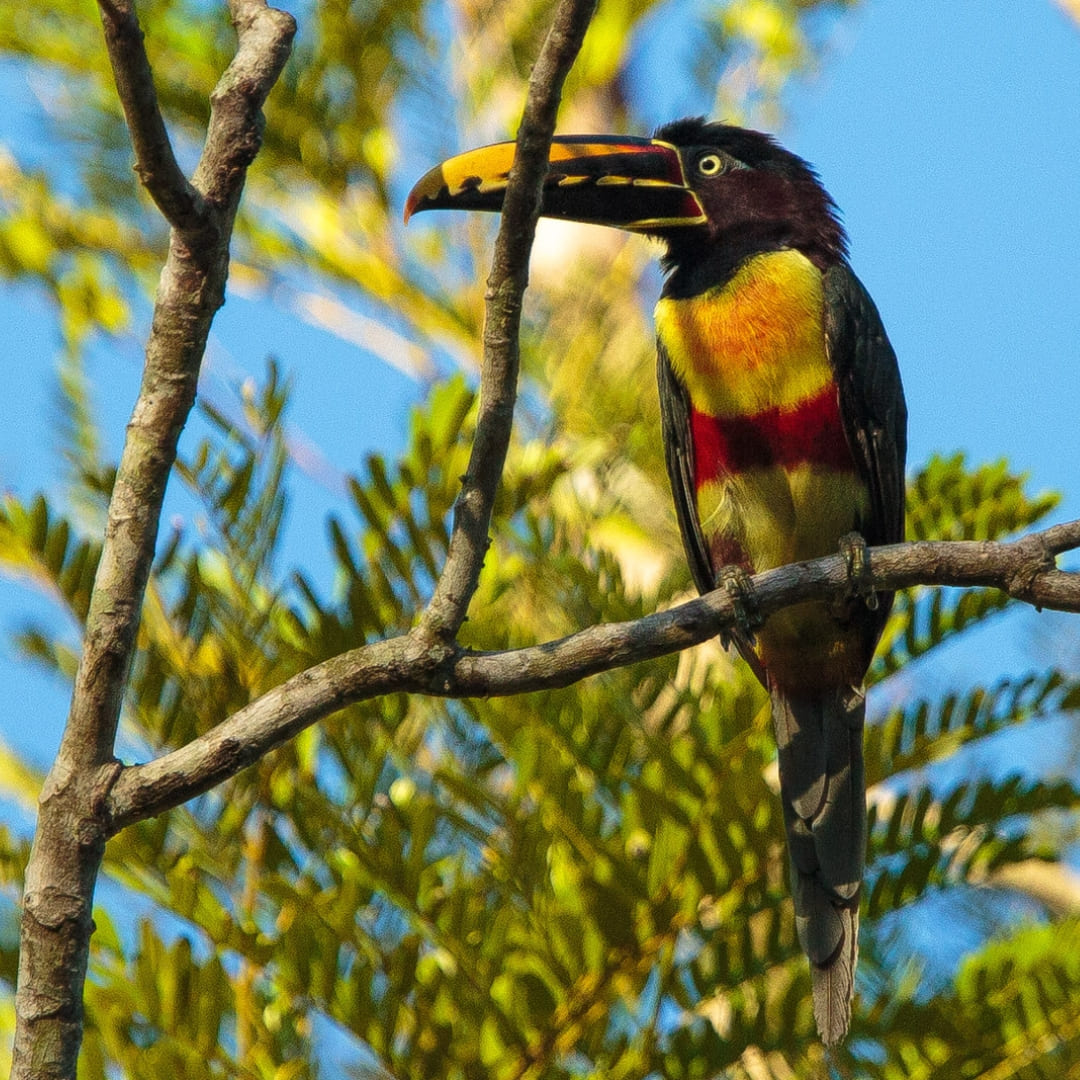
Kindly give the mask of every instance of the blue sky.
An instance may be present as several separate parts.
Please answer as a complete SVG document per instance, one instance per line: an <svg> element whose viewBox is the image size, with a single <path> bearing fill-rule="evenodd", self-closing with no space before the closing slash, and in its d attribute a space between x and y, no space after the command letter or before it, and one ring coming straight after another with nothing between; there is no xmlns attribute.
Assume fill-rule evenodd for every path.
<svg viewBox="0 0 1080 1080"><path fill-rule="evenodd" d="M918 464L934 451L965 450L974 462L1006 457L1041 486L1068 492L1062 513L1080 515L1080 425L1075 421L1080 348L1080 28L1048 0L870 0L834 22L817 75L798 81L784 97L788 123L778 134L787 146L815 164L842 212L851 240L851 261L877 302L900 361L910 408L910 463ZM652 123L709 108L687 85L658 78L649 117Z"/></svg>
<svg viewBox="0 0 1080 1080"><path fill-rule="evenodd" d="M934 451L965 450L975 462L1005 457L1032 476L1034 486L1067 492L1058 520L1080 515L1080 373L1080 29L1047 0L872 0L838 22L818 73L789 91L783 142L816 164L844 215L852 241L852 262L878 303L902 365L910 412L910 462L918 464ZM209 359L211 386L261 372L265 355L276 353L295 379L294 422L340 470L357 470L369 448L393 451L403 444L409 408L423 393L417 384L291 316L233 295L216 322ZM30 289L0 283L0 318L10 330L0 445L0 487L23 495L57 486L48 432L54 417L51 376L60 342L46 304ZM9 693L9 708L0 714L0 735L44 767L54 750L66 709L66 690L19 662L7 641L0 641L0 674ZM116 451L137 385L140 353L135 344L93 350L89 367L111 450ZM324 513L338 501L334 488L311 484L301 493L293 525L298 558L322 544ZM16 145L34 108L21 71L0 72L0 87L11 106L0 120L0 142ZM5 636L43 606L17 587L0 582L0 633ZM670 80L656 89L654 122L710 108ZM995 659L1029 656L1029 617L1012 623L994 639ZM419 176L432 162L418 160L403 167ZM1073 622L1055 622L1074 640Z"/></svg>
<svg viewBox="0 0 1080 1080"><path fill-rule="evenodd" d="M1006 457L1041 486L1065 491L1064 515L1080 515L1080 425L1076 421L1080 351L1080 31L1048 0L955 0L945 3L882 0L867 5L843 26L837 49L817 82L791 98L791 144L816 163L846 217L856 269L877 300L901 362L909 404L912 462L919 462L934 450L964 449L976 461Z"/></svg>

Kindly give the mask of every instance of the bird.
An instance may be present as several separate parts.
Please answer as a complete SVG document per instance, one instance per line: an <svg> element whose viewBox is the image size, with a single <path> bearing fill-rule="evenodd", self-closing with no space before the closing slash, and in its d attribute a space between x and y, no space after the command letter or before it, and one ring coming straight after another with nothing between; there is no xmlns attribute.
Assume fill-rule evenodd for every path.
<svg viewBox="0 0 1080 1080"><path fill-rule="evenodd" d="M665 124L651 138L627 135L556 135L551 144L540 215L619 228L659 240L664 281L655 310L658 383L664 456L692 580L701 593L727 588L741 617L728 635L768 691L775 734L797 939L809 960L814 1018L821 1040L828 1048L841 1042L849 1030L858 952L859 906L867 842L863 745L865 678L894 598L866 587L866 548L903 541L907 412L897 360L875 304L849 264L847 237L836 205L812 166L765 133L696 117ZM434 209L500 210L514 157L514 142L504 142L458 154L427 172L406 197L405 216ZM807 601L755 621L749 575L837 552L847 554L852 586L843 601Z"/></svg>

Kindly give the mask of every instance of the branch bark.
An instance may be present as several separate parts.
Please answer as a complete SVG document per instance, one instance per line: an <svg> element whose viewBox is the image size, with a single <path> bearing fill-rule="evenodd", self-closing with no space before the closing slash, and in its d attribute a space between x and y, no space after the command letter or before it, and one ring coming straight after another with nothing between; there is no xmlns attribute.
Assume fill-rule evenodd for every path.
<svg viewBox="0 0 1080 1080"><path fill-rule="evenodd" d="M105 809L112 831L160 813L212 788L312 723L349 704L393 692L408 692L450 697L504 696L569 685L593 674L675 652L701 642L733 625L735 612L731 596L721 590L633 622L596 625L559 640L511 651L479 653L452 643L439 649L420 631L353 650L295 676L184 747L147 764L123 768L108 796ZM1080 573L1057 570L1054 556L1080 547L1080 520L1009 542L919 542L870 549L870 572L874 587L884 591L921 585L993 587L1036 607L1080 612ZM756 603L762 618L806 600L841 596L851 588L845 559L837 555L771 570L752 579Z"/></svg>
<svg viewBox="0 0 1080 1080"><path fill-rule="evenodd" d="M158 103L149 61L143 45L144 37L131 0L101 0L99 7L110 64L136 156L135 170L169 224L178 228L197 226L207 218L209 210L200 192L190 183L177 164Z"/></svg>
<svg viewBox="0 0 1080 1080"><path fill-rule="evenodd" d="M109 509L105 537L90 604L81 659L61 746L40 795L38 823L25 879L12 1077L18 1080L74 1078L82 1031L82 997L92 929L91 903L108 830L103 812L105 795L120 767L112 756L117 724L156 539L161 508L179 437L194 401L200 366L213 316L224 300L230 238L247 168L258 150L262 128L261 107L287 59L296 24L289 15L268 8L263 0L232 0L230 9L238 34L238 50L214 92L207 142L191 184L179 173L158 107L141 31L129 0L101 0L100 8L111 64L132 135L138 173L173 228L155 306L141 387L129 425Z"/></svg>
<svg viewBox="0 0 1080 1080"><path fill-rule="evenodd" d="M528 280L528 263L539 213L541 189L563 84L582 43L597 0L562 0L531 76L487 287L484 343L477 428L462 489L457 500L447 560L420 624L420 632L434 640L450 642L460 629L477 586L487 546L492 510L510 439L519 368L519 330L523 296Z"/></svg>

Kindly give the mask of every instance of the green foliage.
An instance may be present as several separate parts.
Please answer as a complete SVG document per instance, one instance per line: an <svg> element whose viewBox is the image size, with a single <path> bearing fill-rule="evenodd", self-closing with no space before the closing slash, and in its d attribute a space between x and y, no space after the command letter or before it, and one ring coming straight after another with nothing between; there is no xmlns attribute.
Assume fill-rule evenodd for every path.
<svg viewBox="0 0 1080 1080"><path fill-rule="evenodd" d="M1038 1080L1074 1075L1080 1063L1080 1035L1075 1006L1075 989L1080 972L1077 968L1077 923L1074 917L1056 923L1026 926L967 959L960 968L953 991L921 1006L905 1000L882 1013L878 1037L888 1061L871 1072L888 1080L934 1077L944 1075L1007 1077Z"/></svg>
<svg viewBox="0 0 1080 1080"><path fill-rule="evenodd" d="M1024 489L1025 477L1012 474L1004 461L969 470L962 454L947 459L936 456L912 478L908 488L907 538L912 541L935 539L976 541L1009 538L1031 527L1056 507L1059 497L1052 492L1031 496ZM871 672L871 681L893 672L947 644L958 633L971 628L1011 605L1006 595L984 589L918 589L899 594L895 606L893 623Z"/></svg>
<svg viewBox="0 0 1080 1080"><path fill-rule="evenodd" d="M1035 524L1059 503L1059 496L1053 493L1042 493L1033 497L1025 491L1025 477L1011 473L1006 462L1002 461L972 469L967 468L963 455L959 454L947 459L935 455L913 479L908 490L907 533L909 540L990 540L1012 535Z"/></svg>
<svg viewBox="0 0 1080 1080"><path fill-rule="evenodd" d="M909 699L902 708L894 710L881 722L868 729L865 741L867 784L879 782L891 773L898 774L950 756L971 741L987 737L1011 725L1056 715L1062 710L1072 711L1080 700L1080 688L1076 681L1053 669L1038 675L1031 673L1017 679L1005 677L991 687L977 686L957 692L950 691L932 700L920 697Z"/></svg>
<svg viewBox="0 0 1080 1080"><path fill-rule="evenodd" d="M348 708L197 803L127 830L110 842L105 867L114 885L158 913L135 928L100 912L87 1005L86 1076L117 1068L126 1076L316 1075L313 1034L328 1017L363 1057L397 1077L818 1076L822 1064L809 1007L809 978L794 936L766 705L751 678L711 645L688 655L609 673L576 687L501 700L458 702L397 698ZM328 545L337 570L331 596L277 565L290 464L286 447L287 387L272 366L260 386L245 391L237 419L204 405L207 433L179 468L199 506L200 529L179 529L158 560L131 686L128 738L157 750L179 744L295 671L357 643L405 628L445 555L449 519L472 428L473 395L460 377L434 388L428 407L414 414L409 448L395 464L376 457L348 485L350 512L332 522ZM868 774L880 784L872 802L864 945L869 970L876 964L875 923L923 894L992 881L1003 867L1059 860L1069 832L1047 827L1054 814L1073 815L1080 794L1072 782L983 777L944 787L921 771L1014 726L1077 711L1080 691L1070 676L1052 671L911 701L867 731ZM591 545L580 514L564 514L573 457L538 440L513 442L497 530L468 637L488 649L546 637L595 620L634 618L657 606L661 595L628 584L618 557ZM852 1053L865 1076L896 1076L897 1062L1001 1062L1057 1032L1046 1061L1058 1061L1071 1043L1063 995L1076 983L1069 964L1047 952L1042 966L1012 961L1032 992L994 1003L999 1033L972 1045L957 1017L978 1013L969 962L952 990L925 1003L900 999L889 981L866 980ZM44 499L28 509L9 503L6 538L19 538L42 578L68 579L73 543ZM925 500L943 498L931 469L918 478ZM952 486L958 462L939 481Z"/></svg>
<svg viewBox="0 0 1080 1080"><path fill-rule="evenodd" d="M1014 775L1000 782L988 780L958 785L942 797L926 787L871 805L868 824L870 857L875 863L867 906L871 918L895 909L929 890L952 882L981 881L1003 865L1033 855L1024 822L1034 815L1056 808L1072 810L1077 802L1077 787L1069 782L1035 783ZM987 820L997 823L996 831L987 828Z"/></svg>
<svg viewBox="0 0 1080 1080"><path fill-rule="evenodd" d="M52 512L45 499L38 495L27 508L11 496L6 500L0 524L3 530L5 561L14 572L22 572L52 586L80 622L85 618L98 554L88 542L74 537L72 528L68 521Z"/></svg>

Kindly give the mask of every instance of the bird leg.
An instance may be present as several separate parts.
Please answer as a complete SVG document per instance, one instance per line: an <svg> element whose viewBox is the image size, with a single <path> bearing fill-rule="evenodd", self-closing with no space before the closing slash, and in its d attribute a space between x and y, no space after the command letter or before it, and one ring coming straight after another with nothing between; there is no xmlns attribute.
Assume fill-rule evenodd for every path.
<svg viewBox="0 0 1080 1080"><path fill-rule="evenodd" d="M728 564L721 567L717 574L717 585L723 588L732 601L734 609L734 625L731 630L721 632L721 641L725 648L732 644L752 646L755 644L755 632L764 622L758 606L750 576L741 566Z"/></svg>
<svg viewBox="0 0 1080 1080"><path fill-rule="evenodd" d="M839 541L839 550L846 563L848 582L848 591L843 600L844 605L856 597L862 600L870 611L877 610L880 601L874 588L870 565L868 548L865 540L860 533L853 531L842 536Z"/></svg>

